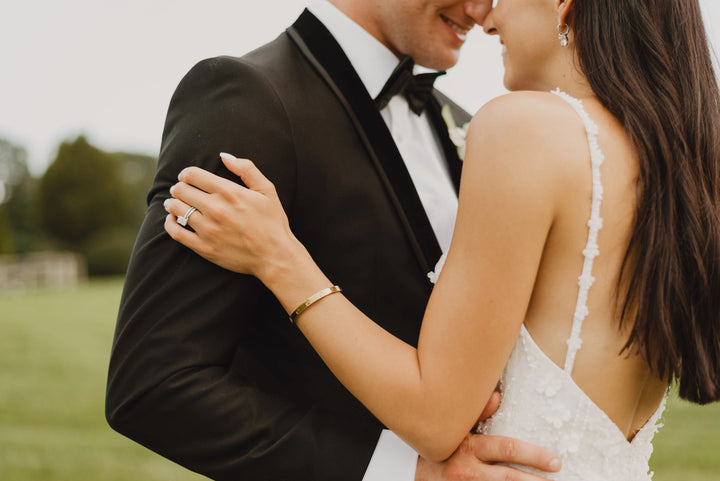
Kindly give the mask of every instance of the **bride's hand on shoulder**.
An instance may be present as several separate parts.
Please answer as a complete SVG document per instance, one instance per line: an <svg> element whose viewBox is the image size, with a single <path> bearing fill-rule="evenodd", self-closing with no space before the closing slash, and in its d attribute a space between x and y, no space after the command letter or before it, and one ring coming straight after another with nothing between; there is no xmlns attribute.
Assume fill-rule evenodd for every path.
<svg viewBox="0 0 720 481"><path fill-rule="evenodd" d="M221 153L220 157L229 171L239 176L245 186L211 173L198 167L189 167L181 171L178 177L179 182L170 188L171 197L163 203L167 212L164 228L173 239L191 249L209 261L234 272L253 275L261 279L272 275L272 271L286 266L296 257L305 253L304 247L299 243L290 230L289 223L274 186L250 160L237 158L230 154ZM181 225L183 220L191 230ZM192 206L196 209L187 215Z"/></svg>

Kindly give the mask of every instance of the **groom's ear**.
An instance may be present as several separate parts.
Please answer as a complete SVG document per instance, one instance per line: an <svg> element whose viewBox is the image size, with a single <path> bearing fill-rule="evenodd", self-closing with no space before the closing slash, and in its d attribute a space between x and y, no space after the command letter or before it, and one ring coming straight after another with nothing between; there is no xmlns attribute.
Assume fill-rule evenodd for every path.
<svg viewBox="0 0 720 481"><path fill-rule="evenodd" d="M572 16L571 14L574 7L574 0L556 0L556 6L558 13L558 21L559 25L565 25Z"/></svg>

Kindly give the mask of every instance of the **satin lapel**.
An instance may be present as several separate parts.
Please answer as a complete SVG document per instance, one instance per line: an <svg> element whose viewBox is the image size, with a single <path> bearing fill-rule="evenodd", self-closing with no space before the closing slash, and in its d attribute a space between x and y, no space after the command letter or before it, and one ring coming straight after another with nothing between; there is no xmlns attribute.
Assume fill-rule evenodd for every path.
<svg viewBox="0 0 720 481"><path fill-rule="evenodd" d="M442 252L413 183L391 135L381 115L350 62L334 38L322 23L306 9L294 24L287 31L289 35L333 91L345 108L369 154L406 230L423 272L428 272L433 270Z"/></svg>
<svg viewBox="0 0 720 481"><path fill-rule="evenodd" d="M438 137L439 142L442 148L453 184L457 193L459 193L460 182L462 167L462 161L459 157L457 149L449 136L448 127L442 116L442 107L434 96L427 105L427 115Z"/></svg>

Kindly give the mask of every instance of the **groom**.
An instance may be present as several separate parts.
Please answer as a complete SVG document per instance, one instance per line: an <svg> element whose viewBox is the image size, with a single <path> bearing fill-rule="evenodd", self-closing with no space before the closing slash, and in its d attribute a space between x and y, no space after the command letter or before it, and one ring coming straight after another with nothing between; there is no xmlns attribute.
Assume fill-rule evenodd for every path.
<svg viewBox="0 0 720 481"><path fill-rule="evenodd" d="M433 479L488 479L510 469L489 464L494 461L517 462L542 467L550 456L523 443L475 435L446 463L434 464L422 459L388 431L336 381L299 332L289 322L279 303L256 279L222 270L171 240L163 229L163 203L182 168L193 164L234 180L217 159L221 150L252 159L275 184L294 231L323 270L342 287L350 300L393 334L416 346L422 314L432 288L427 276L449 244L455 215L461 162L444 123L441 108L447 104L460 126L470 117L431 87L426 76L413 92L385 84L388 77L409 79L411 64L405 59L406 72L396 68L402 55L411 55L418 63L438 71L454 66L467 32L486 16L491 0L332 0L316 4L273 42L241 58L215 58L198 63L179 84L169 108L155 181L148 196L149 208L134 249L121 302L108 379L106 415L113 428L162 455L214 479L351 481Z"/></svg>

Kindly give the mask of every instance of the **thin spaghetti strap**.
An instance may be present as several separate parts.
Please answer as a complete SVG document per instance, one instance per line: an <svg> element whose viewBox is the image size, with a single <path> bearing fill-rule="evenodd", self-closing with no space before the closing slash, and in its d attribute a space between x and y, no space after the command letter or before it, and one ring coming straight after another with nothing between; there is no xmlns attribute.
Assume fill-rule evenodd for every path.
<svg viewBox="0 0 720 481"><path fill-rule="evenodd" d="M603 195L600 167L605 158L599 146L597 138L599 130L597 125L587 114L581 101L557 89L551 92L566 101L578 114L584 122L588 140L592 167L592 193L591 214L588 223L589 230L587 244L583 251L584 259L582 273L578 279L579 288L570 337L567 341L568 348L566 356L564 369L568 374L572 373L575 357L582 344L582 340L580 336L583 322L589 313L587 303L589 290L595 280L592 274L593 261L599 254L597 242L598 234L604 222L600 216L600 208Z"/></svg>

